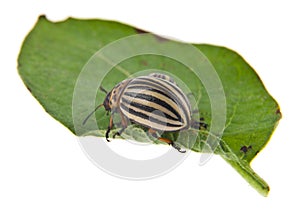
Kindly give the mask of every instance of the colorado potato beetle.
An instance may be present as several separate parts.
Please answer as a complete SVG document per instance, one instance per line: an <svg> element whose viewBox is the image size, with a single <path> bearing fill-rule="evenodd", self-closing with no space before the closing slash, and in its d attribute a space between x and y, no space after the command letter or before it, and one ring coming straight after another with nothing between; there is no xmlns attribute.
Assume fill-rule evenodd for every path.
<svg viewBox="0 0 300 211"><path fill-rule="evenodd" d="M84 120L83 125L87 120L96 110L102 106L104 106L105 110L112 113L111 115L108 128L106 132L106 140L109 141L109 134L114 124L113 119L113 115L119 113L121 121L120 124L121 129L112 136L121 135L130 122L148 128L148 133L154 137L172 146L180 152L186 152L183 150L172 141L166 138L158 137L157 132L175 132L188 129L192 127L198 129L207 127L202 118L198 121L192 120L191 113L192 115L191 106L189 100L185 94L174 81L172 78L164 74L158 73L153 73L147 76L141 76L134 78L125 80L116 85L110 92L106 92L103 88L100 89L107 94L103 103L96 107L96 109Z"/></svg>

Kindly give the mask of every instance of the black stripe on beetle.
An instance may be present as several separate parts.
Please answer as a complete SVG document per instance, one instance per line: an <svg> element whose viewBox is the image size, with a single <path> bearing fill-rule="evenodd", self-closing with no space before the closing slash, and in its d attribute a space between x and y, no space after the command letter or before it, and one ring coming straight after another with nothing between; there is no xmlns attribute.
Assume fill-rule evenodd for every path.
<svg viewBox="0 0 300 211"><path fill-rule="evenodd" d="M141 110L146 110L144 111L149 112L151 113L157 110L156 108L145 105L135 102L131 102L125 99L123 99L123 102L127 103L126 104L134 107ZM162 112L163 116L164 116L170 120L181 121L179 118L175 118L172 116L166 113Z"/></svg>
<svg viewBox="0 0 300 211"><path fill-rule="evenodd" d="M131 114L133 114L133 116L139 117L143 119L144 119L145 122L142 123L138 121L135 120L137 119L133 119L129 118L134 122L136 122L143 125L143 126L147 126L149 125L145 123L148 121L152 121L151 122L159 124L162 127L166 126L171 127L181 127L181 125L172 124L168 122L160 121L159 119L152 117L149 116L142 112L139 112L133 109L129 108L125 108ZM121 107L124 108L124 105L122 104L121 103Z"/></svg>
<svg viewBox="0 0 300 211"><path fill-rule="evenodd" d="M181 118L177 111L171 105L164 101L154 96L150 95L143 94L137 93L127 92L123 94L127 96L129 96L135 98L143 99L149 102L152 102L156 104L160 105L164 107L170 111L174 114L175 114L178 119L181 120Z"/></svg>
<svg viewBox="0 0 300 211"><path fill-rule="evenodd" d="M190 115L191 106L187 97L175 83L170 83L170 81L163 80L159 80L153 77L152 78L143 76L144 77L139 77L133 80L129 85L128 90L131 86L131 84L136 84L134 85L141 84L146 84L147 86L162 90L170 99L177 103L177 106L174 107L181 107L184 114L186 116Z"/></svg>
<svg viewBox="0 0 300 211"><path fill-rule="evenodd" d="M174 99L171 98L170 97L168 94L162 91L158 90L159 88L158 86L157 89L149 87L150 86L139 85L135 85L137 86L131 86L127 88L128 90L133 89L147 90L161 94L167 97L168 97L173 101L176 103Z"/></svg>
<svg viewBox="0 0 300 211"><path fill-rule="evenodd" d="M146 80L146 77L142 77L139 79L151 81L157 84L161 87L163 87L167 90L171 89L170 93L174 94L174 97L178 98L179 95L183 100L184 100L187 105L190 105L189 101L185 94L182 91L176 84L172 83L171 84L169 80L168 82L170 83L166 83L165 81L159 80L156 79L156 80L148 78ZM172 90L173 89L175 90Z"/></svg>

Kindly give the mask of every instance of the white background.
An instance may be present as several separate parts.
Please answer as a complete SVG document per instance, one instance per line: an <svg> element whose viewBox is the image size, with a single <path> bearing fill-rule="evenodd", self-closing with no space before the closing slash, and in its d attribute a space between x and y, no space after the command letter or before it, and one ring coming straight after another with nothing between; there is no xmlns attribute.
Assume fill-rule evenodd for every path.
<svg viewBox="0 0 300 211"><path fill-rule="evenodd" d="M1 20L1 76L0 80L1 99L0 120L2 133L0 151L0 210L108 210L112 209L133 210L218 210L222 209L241 210L258 210L266 208L293 210L299 210L299 177L299 108L299 64L299 25L300 15L297 1L215 1L154 1L117 1L113 0L83 1L35 1L25 0L6 3L1 2L0 10ZM283 117L269 144L252 163L253 168L269 183L271 190L267 198L262 197L251 187L224 161L215 155L205 166L198 166L199 154L193 153L177 169L162 177L146 181L127 181L110 176L97 168L87 159L77 142L77 138L63 126L48 115L26 89L18 75L16 61L23 39L35 23L39 14L46 14L50 20L61 20L71 16L79 18L97 18L117 20L143 29L189 42L214 44L228 47L237 51L255 68L270 93L280 104ZM112 142L110 146L127 148L130 143ZM164 146L152 146L158 150L165 149Z"/></svg>

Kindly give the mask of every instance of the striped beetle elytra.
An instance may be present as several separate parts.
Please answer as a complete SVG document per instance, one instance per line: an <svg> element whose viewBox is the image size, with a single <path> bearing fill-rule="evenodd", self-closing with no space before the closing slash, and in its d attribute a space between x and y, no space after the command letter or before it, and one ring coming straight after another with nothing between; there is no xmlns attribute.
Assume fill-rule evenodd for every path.
<svg viewBox="0 0 300 211"><path fill-rule="evenodd" d="M113 139L117 135L121 135L122 133L127 127L130 122L148 128L148 133L154 137L172 146L180 152L186 152L183 150L172 141L166 138L158 137L156 131L166 132L175 132L188 129L192 127L197 129L202 128L207 128L207 125L204 123L202 118L198 121L192 120L191 113L191 106L187 97L181 89L177 85L172 78L167 75L159 73L153 73L147 76L141 76L134 78L125 80L116 85L110 92L106 92L103 88L99 88L107 94L103 103L96 107L96 109L84 120L83 125L91 115L99 108L103 105L107 112L111 112L111 115L108 128L106 132L106 140L109 141L109 134L114 124L113 119L113 115L117 113L120 115L121 123L121 129L113 135Z"/></svg>

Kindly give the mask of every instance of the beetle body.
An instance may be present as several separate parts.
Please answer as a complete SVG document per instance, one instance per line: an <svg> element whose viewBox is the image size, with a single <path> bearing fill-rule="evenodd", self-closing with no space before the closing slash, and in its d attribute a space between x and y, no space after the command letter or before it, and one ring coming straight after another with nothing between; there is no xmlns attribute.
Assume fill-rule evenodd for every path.
<svg viewBox="0 0 300 211"><path fill-rule="evenodd" d="M166 131L177 131L188 128L190 124L190 117L191 115L189 102L182 91L174 84L162 79L149 76L142 76L131 80L125 88L119 100L119 106L122 113L133 122L147 127L151 126L152 129Z"/></svg>
<svg viewBox="0 0 300 211"><path fill-rule="evenodd" d="M113 126L113 114L118 113L121 118L121 125L122 129L113 136L120 135L126 128L130 122L143 126L149 129L149 133L155 137L171 145L181 152L180 148L175 145L173 141L157 137L156 131L163 131L174 132L187 129L193 126L195 122L191 118L191 106L187 97L181 89L177 85L172 78L166 75L158 73L153 73L147 76L141 76L131 79L124 80L114 87L107 95L103 103L106 110L111 112L110 124L106 133L106 138L108 141L109 133ZM199 121L198 126L202 124Z"/></svg>

